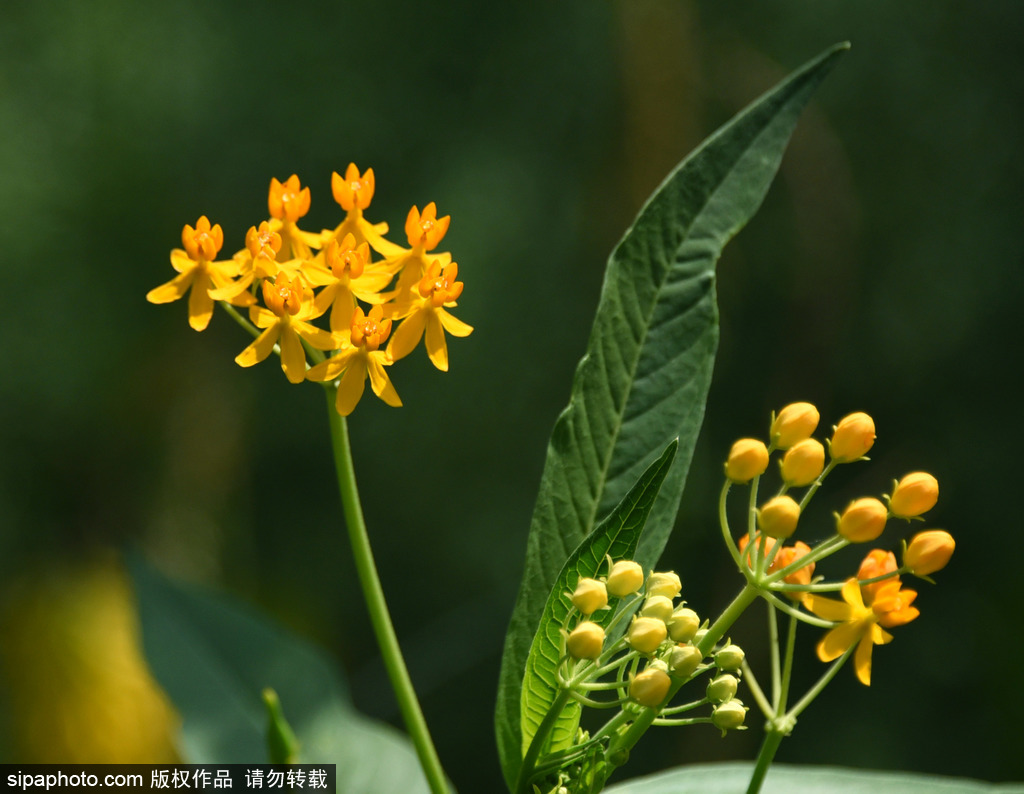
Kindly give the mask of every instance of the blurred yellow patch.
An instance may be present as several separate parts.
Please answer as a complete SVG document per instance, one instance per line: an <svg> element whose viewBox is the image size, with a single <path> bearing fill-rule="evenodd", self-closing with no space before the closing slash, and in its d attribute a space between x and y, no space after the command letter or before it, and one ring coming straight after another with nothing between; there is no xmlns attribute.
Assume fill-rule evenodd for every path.
<svg viewBox="0 0 1024 794"><path fill-rule="evenodd" d="M7 708L9 761L23 763L173 763L179 760L174 740L180 720L147 668L141 649L140 632L133 594L126 574L112 555L73 568L65 566L42 575L27 576L7 588L0 612L0 694Z"/></svg>

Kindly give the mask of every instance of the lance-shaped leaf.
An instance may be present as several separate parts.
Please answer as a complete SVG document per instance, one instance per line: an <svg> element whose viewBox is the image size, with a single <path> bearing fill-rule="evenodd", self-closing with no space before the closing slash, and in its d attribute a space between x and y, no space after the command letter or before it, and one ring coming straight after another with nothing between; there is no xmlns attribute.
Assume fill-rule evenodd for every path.
<svg viewBox="0 0 1024 794"><path fill-rule="evenodd" d="M573 606L570 595L581 577L598 577L607 557L615 561L633 558L648 515L675 456L677 445L674 441L664 451L661 457L645 471L639 480L602 524L582 542L565 563L548 597L540 623L531 646L522 687L522 750L524 757L542 723L558 697L557 669L565 644L561 631ZM554 752L570 746L579 723L580 703L569 701L540 741L543 752ZM617 599L610 599L609 609L593 615L588 619L606 628L614 616Z"/></svg>
<svg viewBox="0 0 1024 794"><path fill-rule="evenodd" d="M569 405L558 419L550 441L528 540L524 575L507 637L499 686L496 725L502 767L510 787L518 775L523 744L519 721L520 687L528 653L549 592L566 558L622 497L671 438L679 438L678 460L663 486L650 515L636 558L648 568L660 555L672 527L704 411L718 335L714 269L722 248L757 210L773 178L801 109L847 45L837 45L803 67L731 120L681 163L655 192L610 257L587 350L576 370Z"/></svg>

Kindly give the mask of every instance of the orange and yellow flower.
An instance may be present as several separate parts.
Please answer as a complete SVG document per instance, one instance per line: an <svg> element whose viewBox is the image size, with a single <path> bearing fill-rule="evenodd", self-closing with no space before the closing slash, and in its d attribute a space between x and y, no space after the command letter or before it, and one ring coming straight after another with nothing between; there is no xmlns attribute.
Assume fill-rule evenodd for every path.
<svg viewBox="0 0 1024 794"><path fill-rule="evenodd" d="M281 364L286 376L291 383L301 383L306 377L306 359L302 339L319 350L334 350L338 345L338 340L330 333L314 326L309 321L319 316L310 295L305 294L301 280L297 277L290 282L280 276L275 283L265 279L262 284L263 295L267 308L256 306L250 307L250 319L257 327L265 330L234 359L242 367L252 366L268 357L277 343L280 348Z"/></svg>
<svg viewBox="0 0 1024 794"><path fill-rule="evenodd" d="M457 281L458 265L454 261L442 269L440 261L435 259L406 304L396 312L396 317L403 318L389 345L388 350L394 360L401 359L410 353L425 334L428 356L435 367L442 371L448 371L448 355L445 331L457 337L466 337L473 331L472 327L454 317L445 307L454 307L463 290L463 282Z"/></svg>
<svg viewBox="0 0 1024 794"><path fill-rule="evenodd" d="M842 602L813 593L806 594L803 603L808 610L820 617L838 623L818 642L817 655L822 662L830 662L842 656L855 646L854 665L857 678L865 685L870 685L873 646L890 642L894 638L885 629L905 624L916 618L920 613L912 604L917 595L915 591L902 589L898 577L882 582L867 598L855 577L844 582L841 592Z"/></svg>
<svg viewBox="0 0 1024 794"><path fill-rule="evenodd" d="M394 363L387 351L379 349L391 331L392 320L384 318L381 305L376 305L366 315L360 306L354 312L350 328L350 341L338 354L308 370L307 377L315 381L327 381L340 377L335 407L342 416L348 416L359 402L365 389L365 381L368 375L374 393L387 404L396 407L401 406L401 401L384 368Z"/></svg>
<svg viewBox="0 0 1024 794"><path fill-rule="evenodd" d="M238 264L233 261L213 261L223 245L223 231L219 224L211 225L206 215L199 217L195 228L187 224L183 227L182 238L184 249L173 249L170 256L171 264L179 274L170 281L150 291L146 297L149 302L158 304L176 301L191 289L188 306L189 322L193 330L202 331L207 327L212 316L215 299L210 295L211 289L230 287L233 279L238 273ZM246 305L247 299L243 299L241 305Z"/></svg>

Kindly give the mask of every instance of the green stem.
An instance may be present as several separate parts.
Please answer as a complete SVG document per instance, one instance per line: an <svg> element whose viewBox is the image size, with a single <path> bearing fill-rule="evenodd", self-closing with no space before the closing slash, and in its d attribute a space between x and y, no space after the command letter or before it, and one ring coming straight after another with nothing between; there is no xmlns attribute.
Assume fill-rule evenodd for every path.
<svg viewBox="0 0 1024 794"><path fill-rule="evenodd" d="M757 794L760 790L769 767L785 735L782 731L774 730L769 722L769 727L765 735L746 794Z"/></svg>
<svg viewBox="0 0 1024 794"><path fill-rule="evenodd" d="M400 710L430 787L432 794L449 794L450 790L404 661L390 616L373 556L358 494L346 421L336 412L335 403L337 387L329 384L326 389L332 444L342 504L355 564L373 627Z"/></svg>

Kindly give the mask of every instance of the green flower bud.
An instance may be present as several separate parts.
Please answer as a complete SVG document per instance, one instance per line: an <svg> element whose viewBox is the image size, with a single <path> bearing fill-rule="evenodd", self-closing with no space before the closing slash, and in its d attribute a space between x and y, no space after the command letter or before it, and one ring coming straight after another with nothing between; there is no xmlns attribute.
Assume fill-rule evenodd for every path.
<svg viewBox="0 0 1024 794"><path fill-rule="evenodd" d="M595 659L600 656L605 638L605 630L600 626L590 621L580 622L567 638L567 648L570 655L576 659Z"/></svg>
<svg viewBox="0 0 1024 794"><path fill-rule="evenodd" d="M666 622L672 617L673 611L673 603L671 599L665 596L656 595L648 597L640 611L640 615L644 617L652 617Z"/></svg>
<svg viewBox="0 0 1024 794"><path fill-rule="evenodd" d="M717 667L722 670L729 671L734 671L739 669L745 657L744 651L738 646L734 644L729 644L724 647L715 654L714 660Z"/></svg>
<svg viewBox="0 0 1024 794"><path fill-rule="evenodd" d="M576 588L571 598L573 604L583 614L588 616L608 605L608 593L604 583L594 579L584 577L579 580Z"/></svg>
<svg viewBox="0 0 1024 794"><path fill-rule="evenodd" d="M706 695L709 700L719 703L723 703L734 698L738 685L738 679L734 676L730 674L722 674L713 679L707 686L706 691Z"/></svg>
<svg viewBox="0 0 1024 794"><path fill-rule="evenodd" d="M712 713L712 723L724 732L728 730L736 729L742 726L745 720L747 708L743 706L742 702L736 699L732 699L716 707Z"/></svg>
<svg viewBox="0 0 1024 794"><path fill-rule="evenodd" d="M630 626L627 636L629 645L635 650L649 654L654 652L667 637L667 628L664 621L649 617L640 617L635 619Z"/></svg>
<svg viewBox="0 0 1024 794"><path fill-rule="evenodd" d="M661 704L667 695L671 684L671 679L665 671L656 667L650 666L634 677L630 684L629 691L630 697L643 706L650 707L655 707Z"/></svg>
<svg viewBox="0 0 1024 794"><path fill-rule="evenodd" d="M647 582L647 592L648 596L664 596L670 599L677 597L680 593L682 588L681 581L678 575L671 571L669 572L655 572L650 575Z"/></svg>
<svg viewBox="0 0 1024 794"><path fill-rule="evenodd" d="M642 567L634 561L628 560L620 560L613 565L607 578L606 585L607 592L613 596L620 597L632 594L638 591L644 583L644 575Z"/></svg>
<svg viewBox="0 0 1024 794"><path fill-rule="evenodd" d="M703 656L695 646L686 644L679 644L672 648L669 658L669 666L675 676L683 678L689 677L702 662Z"/></svg>
<svg viewBox="0 0 1024 794"><path fill-rule="evenodd" d="M700 619L695 611L685 606L681 606L675 609L667 622L669 634L674 641L680 643L688 642L693 639L700 626Z"/></svg>

